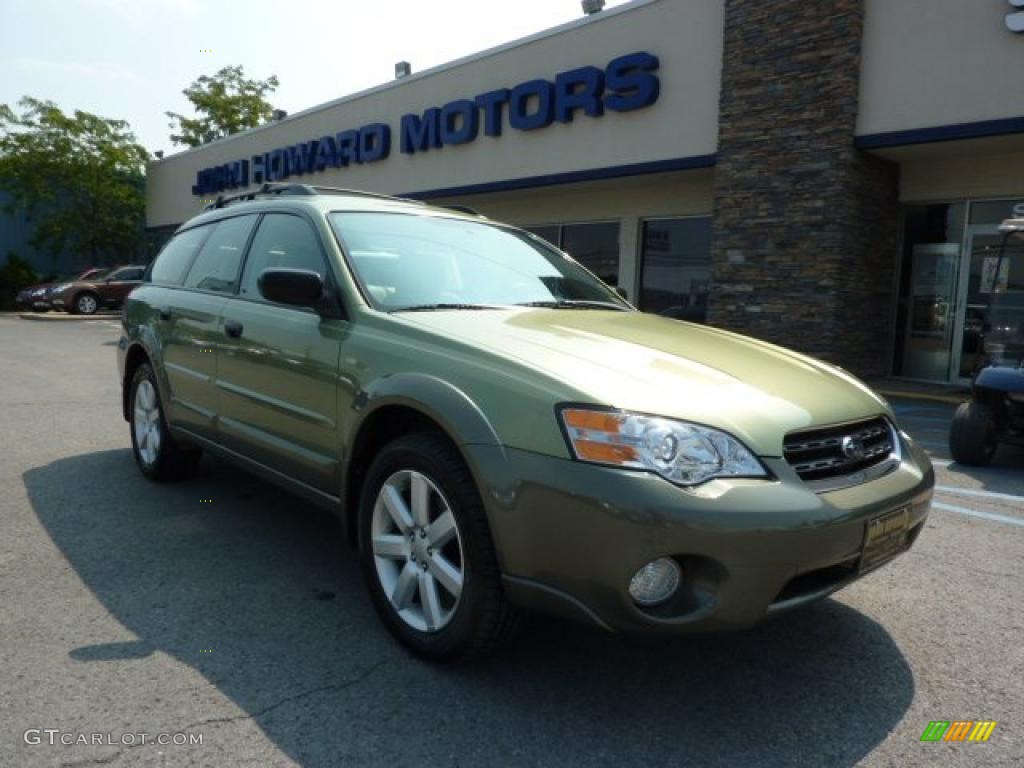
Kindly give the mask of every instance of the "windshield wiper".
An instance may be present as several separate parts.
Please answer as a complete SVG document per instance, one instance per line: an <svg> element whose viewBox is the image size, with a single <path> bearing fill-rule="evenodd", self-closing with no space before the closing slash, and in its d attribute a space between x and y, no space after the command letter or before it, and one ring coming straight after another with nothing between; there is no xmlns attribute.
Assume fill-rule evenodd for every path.
<svg viewBox="0 0 1024 768"><path fill-rule="evenodd" d="M476 304L470 303L436 303L430 304L413 305L392 309L391 312L412 312L442 310L475 310L498 309L506 308L499 305Z"/></svg>
<svg viewBox="0 0 1024 768"><path fill-rule="evenodd" d="M630 311L627 307L614 303L595 300L576 300L562 299L560 300L551 300L524 302L516 305L520 306L565 309L608 309L620 311Z"/></svg>

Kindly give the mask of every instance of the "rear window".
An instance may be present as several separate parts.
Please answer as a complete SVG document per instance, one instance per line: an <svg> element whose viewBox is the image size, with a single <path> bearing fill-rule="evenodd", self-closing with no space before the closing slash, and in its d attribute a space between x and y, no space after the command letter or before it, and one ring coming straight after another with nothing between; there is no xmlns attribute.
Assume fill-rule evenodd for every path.
<svg viewBox="0 0 1024 768"><path fill-rule="evenodd" d="M153 265L150 278L152 282L174 285L181 285L184 276L196 253L208 234L210 227L204 226L188 230L177 235L171 239L157 257Z"/></svg>
<svg viewBox="0 0 1024 768"><path fill-rule="evenodd" d="M194 262L184 282L185 287L233 294L237 283L238 270L246 243L257 216L247 215L224 220L215 225L213 232L206 241Z"/></svg>

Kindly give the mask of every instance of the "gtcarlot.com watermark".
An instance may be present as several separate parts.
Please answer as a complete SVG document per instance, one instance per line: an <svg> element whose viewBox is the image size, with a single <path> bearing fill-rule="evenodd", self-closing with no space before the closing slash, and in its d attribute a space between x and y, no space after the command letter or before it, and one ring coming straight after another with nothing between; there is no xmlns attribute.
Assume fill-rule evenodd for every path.
<svg viewBox="0 0 1024 768"><path fill-rule="evenodd" d="M161 746L191 746L203 744L203 734L179 732L171 733L162 733L131 732L119 734L107 733L66 732L59 729L48 729L32 728L26 730L23 735L24 742L28 745L103 746L121 746L128 747L141 746L149 744Z"/></svg>

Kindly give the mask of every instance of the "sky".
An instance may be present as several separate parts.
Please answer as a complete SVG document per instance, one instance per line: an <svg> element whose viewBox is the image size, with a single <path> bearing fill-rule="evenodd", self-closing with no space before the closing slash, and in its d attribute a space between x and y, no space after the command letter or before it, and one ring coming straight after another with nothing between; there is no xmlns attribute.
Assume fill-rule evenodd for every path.
<svg viewBox="0 0 1024 768"><path fill-rule="evenodd" d="M290 3L271 0L0 0L5 43L0 50L0 103L12 106L25 95L51 100L67 113L77 109L128 121L139 142L149 150L182 151L171 142L166 110L191 115L190 104L180 92L199 76L214 73L223 66L242 64L248 77L262 79L276 73L281 85L270 98L274 106L292 113L392 80L396 61L409 60L415 72L582 17L580 0L431 0L296 0ZM624 3L608 0L607 9Z"/></svg>

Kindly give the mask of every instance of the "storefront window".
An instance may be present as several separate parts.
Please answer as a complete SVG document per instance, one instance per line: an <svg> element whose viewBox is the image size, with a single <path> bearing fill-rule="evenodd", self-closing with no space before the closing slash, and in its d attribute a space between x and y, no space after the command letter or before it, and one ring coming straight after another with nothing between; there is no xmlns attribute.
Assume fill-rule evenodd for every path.
<svg viewBox="0 0 1024 768"><path fill-rule="evenodd" d="M972 202L970 208L970 225L1000 225L1005 219L1024 216L1024 200L999 200L995 201L982 201Z"/></svg>
<svg viewBox="0 0 1024 768"><path fill-rule="evenodd" d="M648 220L643 223L641 263L641 288L639 306L643 311L695 322L705 322L707 315L707 301L710 272L711 219L707 217Z"/></svg>
<svg viewBox="0 0 1024 768"><path fill-rule="evenodd" d="M528 227L524 228L541 237L566 252L609 285L619 285L619 222L596 222L558 225L547 225Z"/></svg>
<svg viewBox="0 0 1024 768"><path fill-rule="evenodd" d="M556 247L560 247L560 227L557 225L552 225L548 226L526 227L525 229L542 238Z"/></svg>
<svg viewBox="0 0 1024 768"><path fill-rule="evenodd" d="M619 284L619 222L606 222L604 223L570 224L562 226L561 248L599 277L606 283L613 286Z"/></svg>
<svg viewBox="0 0 1024 768"><path fill-rule="evenodd" d="M964 203L911 206L906 207L894 366L895 375L942 381L949 380L955 322L956 292L966 212Z"/></svg>

